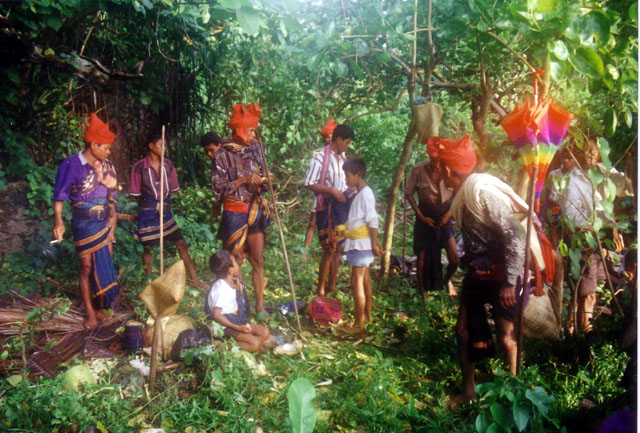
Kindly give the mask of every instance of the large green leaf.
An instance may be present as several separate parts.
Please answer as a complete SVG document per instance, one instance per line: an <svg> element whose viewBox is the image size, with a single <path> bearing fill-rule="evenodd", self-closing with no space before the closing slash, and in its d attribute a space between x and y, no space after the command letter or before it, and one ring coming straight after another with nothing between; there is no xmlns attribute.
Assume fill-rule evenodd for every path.
<svg viewBox="0 0 640 433"><path fill-rule="evenodd" d="M589 47L579 47L573 55L568 59L572 65L578 72L591 78L598 78L602 76L604 72L604 66L602 60L596 51Z"/></svg>
<svg viewBox="0 0 640 433"><path fill-rule="evenodd" d="M518 429L521 433L526 427L531 416L531 409L526 402L521 400L516 400L513 405L513 418Z"/></svg>
<svg viewBox="0 0 640 433"><path fill-rule="evenodd" d="M236 9L236 15L241 28L245 32L250 35L256 35L258 32L262 21L259 13L255 9L243 6L243 7Z"/></svg>
<svg viewBox="0 0 640 433"><path fill-rule="evenodd" d="M494 421L504 428L508 431L510 428L510 422L508 414L504 407L498 402L494 402L490 407L490 411Z"/></svg>
<svg viewBox="0 0 640 433"><path fill-rule="evenodd" d="M529 9L539 13L551 13L555 11L556 5L556 0L528 0L528 5Z"/></svg>
<svg viewBox="0 0 640 433"><path fill-rule="evenodd" d="M525 397L532 402L543 416L546 416L549 410L547 405L554 399L548 395L542 387L536 387L532 390L528 388L525 392ZM582 253L579 249L575 250L570 250L570 255L572 262L577 257L579 263L582 257Z"/></svg>
<svg viewBox="0 0 640 433"><path fill-rule="evenodd" d="M59 31L62 26L62 22L59 18L54 16L49 16L46 20L47 25L55 31Z"/></svg>
<svg viewBox="0 0 640 433"><path fill-rule="evenodd" d="M611 170L612 164L610 160L610 153L611 149L608 141L603 137L599 137L597 141L598 147L599 152L602 160L602 163L606 171Z"/></svg>
<svg viewBox="0 0 640 433"><path fill-rule="evenodd" d="M477 433L485 433L485 432L488 427L490 423L490 419L487 415L487 413L483 411L476 417L475 424L476 429Z"/></svg>
<svg viewBox="0 0 640 433"><path fill-rule="evenodd" d="M595 187L601 183L604 178L604 176L602 172L598 169L593 167L588 170L588 176L591 181L592 186Z"/></svg>
<svg viewBox="0 0 640 433"><path fill-rule="evenodd" d="M610 32L610 21L608 16L603 11L597 10L598 11L593 11L581 18L580 37L582 45L594 45L599 47L604 45L609 40Z"/></svg>
<svg viewBox="0 0 640 433"><path fill-rule="evenodd" d="M617 113L613 108L609 108L605 114L604 122L605 130L605 134L610 137L614 135L617 127Z"/></svg>
<svg viewBox="0 0 640 433"><path fill-rule="evenodd" d="M569 57L569 51L565 43L561 40L557 40L550 42L549 47L548 46L549 51L553 53L558 60L567 60Z"/></svg>
<svg viewBox="0 0 640 433"><path fill-rule="evenodd" d="M315 387L304 377L300 377L292 382L290 386L287 394L289 405L289 415L294 433L310 433L314 430L317 417L317 412L311 401L316 397Z"/></svg>

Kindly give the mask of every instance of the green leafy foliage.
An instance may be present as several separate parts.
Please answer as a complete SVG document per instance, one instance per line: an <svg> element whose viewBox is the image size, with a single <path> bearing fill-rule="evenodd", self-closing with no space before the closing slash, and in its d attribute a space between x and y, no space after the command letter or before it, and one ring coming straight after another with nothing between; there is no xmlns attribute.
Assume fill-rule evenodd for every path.
<svg viewBox="0 0 640 433"><path fill-rule="evenodd" d="M511 377L503 371L497 371L493 382L489 382L477 385L476 390L480 398L480 411L476 418L475 425L477 433L495 432L528 431L534 432L544 431L552 427L556 429L561 425L556 415L556 404L554 398L547 393L542 387L528 385L517 378Z"/></svg>

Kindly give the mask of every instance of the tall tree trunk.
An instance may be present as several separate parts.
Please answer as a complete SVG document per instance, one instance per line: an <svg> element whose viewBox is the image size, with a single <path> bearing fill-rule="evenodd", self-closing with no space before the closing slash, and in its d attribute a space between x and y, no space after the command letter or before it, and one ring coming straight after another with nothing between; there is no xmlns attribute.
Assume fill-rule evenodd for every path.
<svg viewBox="0 0 640 433"><path fill-rule="evenodd" d="M474 130L478 138L478 147L480 155L480 159L479 163L480 169L484 166L486 151L486 147L489 140L489 134L486 127L492 99L492 90L490 86L483 58L483 50L478 40L478 49L480 68L480 88L481 92L473 97L471 106L472 114L472 122Z"/></svg>
<svg viewBox="0 0 640 433"><path fill-rule="evenodd" d="M386 216L384 224L384 228L383 247L385 251L383 255L381 266L381 276L388 276L394 228L396 204L398 193L412 149L412 144L417 132L417 128L412 120L403 143L403 148L400 156L399 161L393 176L391 187L386 206Z"/></svg>

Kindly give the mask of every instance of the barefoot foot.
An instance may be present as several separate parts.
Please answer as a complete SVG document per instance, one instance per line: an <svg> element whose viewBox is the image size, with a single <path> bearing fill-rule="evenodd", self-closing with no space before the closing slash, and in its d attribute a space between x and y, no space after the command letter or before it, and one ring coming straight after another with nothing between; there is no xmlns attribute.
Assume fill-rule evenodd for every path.
<svg viewBox="0 0 640 433"><path fill-rule="evenodd" d="M458 293L457 290L451 281L448 281L447 285L449 296L452 298L456 298L458 297Z"/></svg>

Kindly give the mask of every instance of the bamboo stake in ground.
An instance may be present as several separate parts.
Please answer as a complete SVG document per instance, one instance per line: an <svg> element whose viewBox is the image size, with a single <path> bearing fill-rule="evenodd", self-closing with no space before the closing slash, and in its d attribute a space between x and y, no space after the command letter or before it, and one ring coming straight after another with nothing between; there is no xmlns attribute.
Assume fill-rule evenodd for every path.
<svg viewBox="0 0 640 433"><path fill-rule="evenodd" d="M159 215L159 243L160 265L160 275L163 275L163 224L164 220L163 216L164 208L164 162L165 140L165 128L163 124L162 128L161 145L160 172L160 192ZM152 350L150 366L150 391L152 395L155 390L155 384L157 367L158 351L158 346L160 339L158 335L161 331L159 317L154 317L154 332L152 344Z"/></svg>
<svg viewBox="0 0 640 433"><path fill-rule="evenodd" d="M276 203L269 170L268 167L264 148L261 137L258 142L260 148L264 166L265 174L270 194L274 214L278 228L281 242L290 284L293 303L298 329L298 330L302 338L302 332L296 298L294 285L285 241L281 223Z"/></svg>
<svg viewBox="0 0 640 433"><path fill-rule="evenodd" d="M522 285L522 292L520 298L519 314L518 319L517 342L516 373L520 373L523 340L524 314L526 300L525 298L528 294L528 284L530 272L529 268L531 255L530 252L530 238L532 234L534 212L533 214L533 208L535 200L535 178L537 180L538 166L534 164L532 173L529 192L528 215L525 248L524 275L521 283Z"/></svg>

